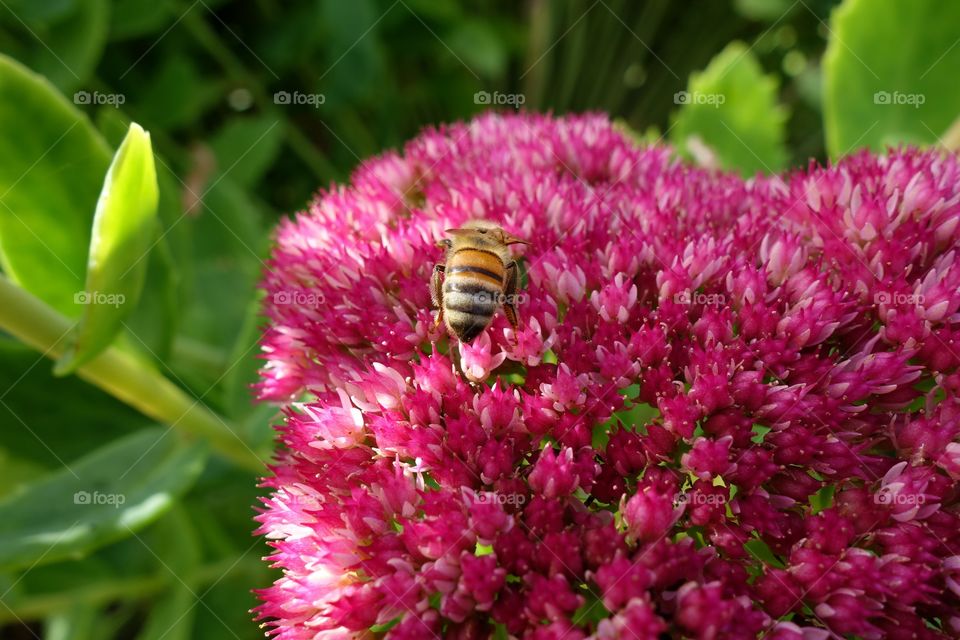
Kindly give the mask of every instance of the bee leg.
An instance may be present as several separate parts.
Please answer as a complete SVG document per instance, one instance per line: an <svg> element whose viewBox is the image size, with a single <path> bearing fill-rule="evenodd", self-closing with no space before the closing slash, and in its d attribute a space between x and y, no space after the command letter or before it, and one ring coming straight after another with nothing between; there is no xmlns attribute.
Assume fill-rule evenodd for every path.
<svg viewBox="0 0 960 640"><path fill-rule="evenodd" d="M516 308L516 294L518 286L518 270L516 262L512 262L506 269L504 291L505 297L503 306L505 315L514 330L518 330L518 318Z"/></svg>
<svg viewBox="0 0 960 640"><path fill-rule="evenodd" d="M431 278L430 288L432 303L438 310L433 328L436 330L441 324L443 320L443 295L442 284L440 274L445 272L445 265L435 264Z"/></svg>

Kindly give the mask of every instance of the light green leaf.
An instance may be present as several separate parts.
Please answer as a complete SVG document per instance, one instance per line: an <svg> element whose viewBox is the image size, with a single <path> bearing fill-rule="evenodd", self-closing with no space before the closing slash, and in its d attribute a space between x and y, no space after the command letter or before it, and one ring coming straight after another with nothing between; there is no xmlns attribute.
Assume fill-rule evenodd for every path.
<svg viewBox="0 0 960 640"><path fill-rule="evenodd" d="M736 170L747 177L759 171L770 173L782 169L786 163L785 135L786 109L778 103L778 86L774 75L764 75L758 61L742 42L733 42L714 58L703 72L691 74L688 90L676 93L673 100L681 106L675 115L670 137L683 155L696 158L703 164Z"/></svg>
<svg viewBox="0 0 960 640"><path fill-rule="evenodd" d="M960 114L960 84L956 81L960 63L960 3L935 0L845 0L832 16L829 43L823 60L824 78L824 109L827 149L834 158L860 147L882 150L885 146L902 143L935 144Z"/></svg>
<svg viewBox="0 0 960 640"><path fill-rule="evenodd" d="M74 296L83 289L92 220L102 180L110 162L110 150L85 117L44 79L7 57L0 56L0 166L0 263L8 276L24 288L69 317L77 317L82 309L74 301Z"/></svg>
<svg viewBox="0 0 960 640"><path fill-rule="evenodd" d="M94 357L111 343L136 304L142 290L147 264L146 257L156 230L158 195L157 180L149 134L134 122L117 152L106 176L95 214L84 290L76 299L85 308L63 355L55 367L55 374L68 374Z"/></svg>
<svg viewBox="0 0 960 640"><path fill-rule="evenodd" d="M206 455L204 444L200 442L185 444L167 429L152 428L142 430L109 444L0 502L0 570L51 562L80 555L130 534L163 514L195 480L203 467Z"/></svg>

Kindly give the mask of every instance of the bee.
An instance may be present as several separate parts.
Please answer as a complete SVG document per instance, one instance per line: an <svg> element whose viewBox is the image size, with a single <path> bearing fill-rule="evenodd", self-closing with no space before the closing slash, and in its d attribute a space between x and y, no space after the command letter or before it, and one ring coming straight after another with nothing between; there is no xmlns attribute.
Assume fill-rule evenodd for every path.
<svg viewBox="0 0 960 640"><path fill-rule="evenodd" d="M445 264L435 265L431 279L431 295L434 306L439 309L434 328L444 322L449 331L462 342L469 343L490 325L497 307L501 305L510 324L516 329L518 325L515 299L518 286L518 268L509 249L510 244L531 244L511 235L495 224L484 221L472 221L457 229L449 229L444 232L450 237L437 243L446 248Z"/></svg>

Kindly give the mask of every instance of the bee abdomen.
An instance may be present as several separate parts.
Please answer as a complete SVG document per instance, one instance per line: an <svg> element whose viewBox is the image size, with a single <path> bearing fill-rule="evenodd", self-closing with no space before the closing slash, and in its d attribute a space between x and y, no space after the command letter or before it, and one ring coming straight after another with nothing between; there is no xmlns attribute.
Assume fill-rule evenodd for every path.
<svg viewBox="0 0 960 640"><path fill-rule="evenodd" d="M448 277L444 284L444 302L445 318L449 327L461 341L469 342L483 331L490 323L496 310L502 292L492 285L465 278L459 278L455 274Z"/></svg>

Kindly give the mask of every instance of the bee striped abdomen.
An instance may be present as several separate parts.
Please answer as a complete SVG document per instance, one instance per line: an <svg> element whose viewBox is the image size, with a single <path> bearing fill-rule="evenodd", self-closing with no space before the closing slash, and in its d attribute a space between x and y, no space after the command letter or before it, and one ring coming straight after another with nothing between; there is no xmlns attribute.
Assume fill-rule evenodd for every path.
<svg viewBox="0 0 960 640"><path fill-rule="evenodd" d="M443 288L443 302L446 324L461 341L469 342L483 331L490 323L503 292L504 280L504 267L499 257L491 252L475 249L462 249L450 256L447 263Z"/></svg>

